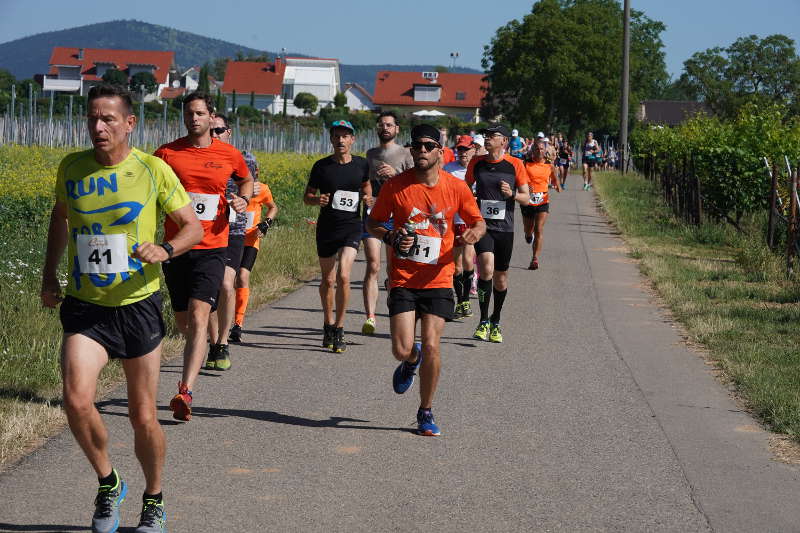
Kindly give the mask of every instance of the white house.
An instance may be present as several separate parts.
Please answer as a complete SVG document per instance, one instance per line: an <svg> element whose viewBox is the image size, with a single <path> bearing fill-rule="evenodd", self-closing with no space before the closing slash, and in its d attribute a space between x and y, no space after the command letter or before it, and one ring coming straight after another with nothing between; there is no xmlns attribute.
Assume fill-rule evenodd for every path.
<svg viewBox="0 0 800 533"><path fill-rule="evenodd" d="M344 88L345 88L344 93L347 99L347 106L350 110L354 111L373 110L375 107L372 100L372 95L363 87L357 83L345 83Z"/></svg>

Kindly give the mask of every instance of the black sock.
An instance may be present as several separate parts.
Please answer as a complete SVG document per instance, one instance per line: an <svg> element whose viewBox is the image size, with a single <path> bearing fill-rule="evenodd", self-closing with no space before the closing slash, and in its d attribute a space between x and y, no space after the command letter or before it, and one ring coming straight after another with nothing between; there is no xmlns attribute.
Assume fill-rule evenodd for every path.
<svg viewBox="0 0 800 533"><path fill-rule="evenodd" d="M453 276L453 285L456 299L460 304L460 298L463 291L463 280L464 274L460 273Z"/></svg>
<svg viewBox="0 0 800 533"><path fill-rule="evenodd" d="M160 492L156 494L149 494L145 493L143 493L143 501L145 501L150 499L155 500L159 503L163 503L163 492Z"/></svg>
<svg viewBox="0 0 800 533"><path fill-rule="evenodd" d="M472 282L474 273L474 269L473 271L464 271L462 275L462 293L457 296L460 302L469 301L469 297L472 286Z"/></svg>
<svg viewBox="0 0 800 533"><path fill-rule="evenodd" d="M502 291L494 289L494 306L493 313L491 317L491 322L495 324L499 324L500 320L501 311L507 294L507 289Z"/></svg>
<svg viewBox="0 0 800 533"><path fill-rule="evenodd" d="M488 313L489 303L491 299L493 286L492 280L487 280L479 279L477 283L477 288L480 312L480 321L483 322L488 320Z"/></svg>
<svg viewBox="0 0 800 533"><path fill-rule="evenodd" d="M116 471L112 468L111 473L107 476L103 478L98 478L100 486L104 485L113 487L117 485L118 481L118 477Z"/></svg>

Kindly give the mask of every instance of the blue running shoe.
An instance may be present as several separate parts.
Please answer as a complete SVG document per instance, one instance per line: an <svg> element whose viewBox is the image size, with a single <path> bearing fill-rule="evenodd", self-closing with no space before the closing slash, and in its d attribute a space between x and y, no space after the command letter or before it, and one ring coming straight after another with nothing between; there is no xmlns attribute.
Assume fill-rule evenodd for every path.
<svg viewBox="0 0 800 533"><path fill-rule="evenodd" d="M417 342L414 345L413 349L418 355L417 361L414 365L405 361L400 363L394 372L393 377L393 390L398 394L402 394L408 390L413 384L416 370L422 362L423 356L421 343Z"/></svg>
<svg viewBox="0 0 800 533"><path fill-rule="evenodd" d="M441 433L439 428L434 421L433 415L431 409L419 409L417 414L418 430L418 434L422 436L440 436Z"/></svg>
<svg viewBox="0 0 800 533"><path fill-rule="evenodd" d="M96 508L92 520L92 533L113 533L118 530L120 519L120 506L127 494L127 484L117 475L117 482L115 486L105 485L100 485L95 502Z"/></svg>

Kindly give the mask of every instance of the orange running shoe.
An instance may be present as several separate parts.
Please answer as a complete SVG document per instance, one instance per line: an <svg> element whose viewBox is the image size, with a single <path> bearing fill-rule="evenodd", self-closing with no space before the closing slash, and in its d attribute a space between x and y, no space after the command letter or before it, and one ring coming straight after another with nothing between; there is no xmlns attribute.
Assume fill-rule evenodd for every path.
<svg viewBox="0 0 800 533"><path fill-rule="evenodd" d="M170 408L173 412L173 418L183 421L191 421L192 392L188 390L186 385L179 381L178 388L178 393L173 398L170 403Z"/></svg>

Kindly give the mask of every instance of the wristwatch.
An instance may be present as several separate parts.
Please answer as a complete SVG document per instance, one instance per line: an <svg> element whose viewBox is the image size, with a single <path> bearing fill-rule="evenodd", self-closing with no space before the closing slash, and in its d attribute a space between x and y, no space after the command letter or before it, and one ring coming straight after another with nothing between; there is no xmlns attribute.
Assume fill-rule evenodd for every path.
<svg viewBox="0 0 800 533"><path fill-rule="evenodd" d="M159 245L167 252L168 256L168 260L172 258L174 253L174 248L168 242L164 242Z"/></svg>

